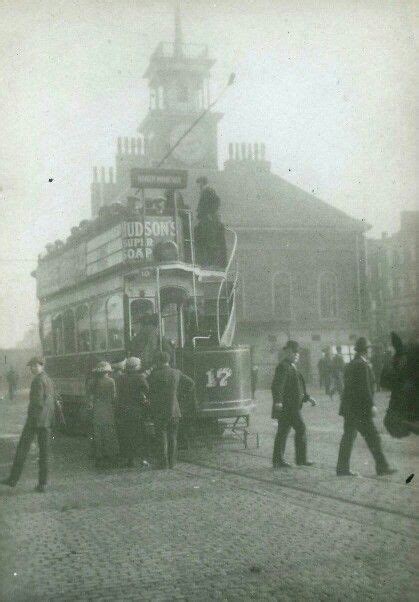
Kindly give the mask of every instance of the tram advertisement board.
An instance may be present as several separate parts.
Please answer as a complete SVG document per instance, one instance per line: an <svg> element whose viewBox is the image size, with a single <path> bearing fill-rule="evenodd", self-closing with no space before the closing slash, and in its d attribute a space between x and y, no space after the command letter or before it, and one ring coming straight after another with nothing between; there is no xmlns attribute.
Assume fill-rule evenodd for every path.
<svg viewBox="0 0 419 602"><path fill-rule="evenodd" d="M82 281L86 275L86 242L74 247L70 248L59 255L39 264L36 271L37 289L37 293L38 297L43 297L54 293L67 287L72 286Z"/></svg>
<svg viewBox="0 0 419 602"><path fill-rule="evenodd" d="M183 170L150 169L145 169L135 168L130 170L132 188L147 189L184 189L187 185L187 172Z"/></svg>
<svg viewBox="0 0 419 602"><path fill-rule="evenodd" d="M176 241L176 229L174 219L170 216L154 216L146 218L142 221L131 221L123 222L122 227L122 242L125 260L131 260L148 261L152 260L153 254L153 249L158 242Z"/></svg>

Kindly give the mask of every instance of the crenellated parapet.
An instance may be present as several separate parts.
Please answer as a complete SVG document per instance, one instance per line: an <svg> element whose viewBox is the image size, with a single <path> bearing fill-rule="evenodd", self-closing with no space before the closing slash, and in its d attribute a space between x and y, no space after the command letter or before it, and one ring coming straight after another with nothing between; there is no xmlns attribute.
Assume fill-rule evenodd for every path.
<svg viewBox="0 0 419 602"><path fill-rule="evenodd" d="M100 207L111 204L115 199L119 191L119 187L115 181L114 176L114 167L109 167L107 172L105 167L101 167L100 172L97 167L93 167L93 180L91 186L91 202L92 216L94 217L98 215Z"/></svg>
<svg viewBox="0 0 419 602"><path fill-rule="evenodd" d="M225 170L232 169L251 169L259 171L269 172L271 168L271 163L266 160L266 148L264 143L230 143L229 146L228 159L224 164Z"/></svg>
<svg viewBox="0 0 419 602"><path fill-rule="evenodd" d="M116 180L117 184L123 187L129 186L129 174L131 169L147 166L148 145L146 140L141 137L133 138L123 137L119 137L117 141L116 166Z"/></svg>

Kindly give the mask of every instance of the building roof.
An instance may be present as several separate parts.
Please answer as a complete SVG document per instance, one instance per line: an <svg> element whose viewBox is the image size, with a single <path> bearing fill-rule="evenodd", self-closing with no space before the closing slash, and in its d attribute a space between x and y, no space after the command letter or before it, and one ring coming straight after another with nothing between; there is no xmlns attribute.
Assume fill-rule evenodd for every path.
<svg viewBox="0 0 419 602"><path fill-rule="evenodd" d="M364 222L356 219L267 170L258 170L249 165L250 169L230 167L222 171L207 171L205 174L208 180L208 185L214 188L221 199L221 214L224 222L235 227L250 228L297 228L310 229L327 228L360 232L368 230L371 226ZM199 189L196 179L201 173L190 171L189 176L189 185L184 198L195 210L199 196Z"/></svg>

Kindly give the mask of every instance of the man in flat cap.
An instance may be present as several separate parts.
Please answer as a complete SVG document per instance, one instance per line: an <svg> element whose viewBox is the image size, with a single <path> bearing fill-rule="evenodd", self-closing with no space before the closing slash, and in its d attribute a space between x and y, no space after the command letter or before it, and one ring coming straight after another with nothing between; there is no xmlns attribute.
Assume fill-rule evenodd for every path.
<svg viewBox="0 0 419 602"><path fill-rule="evenodd" d="M38 484L35 490L41 493L45 491L48 473L48 452L50 436L50 430L54 414L55 402L53 383L44 370L44 360L39 357L34 357L27 363L34 377L31 384L27 417L18 445L9 477L1 482L1 484L15 487L21 475L26 458L33 440L37 437L39 452L39 475Z"/></svg>
<svg viewBox="0 0 419 602"><path fill-rule="evenodd" d="M375 461L377 475L388 475L394 473L395 469L390 468L382 450L380 436L374 424L373 417L377 412L373 402L375 385L373 372L368 360L369 344L365 337L360 337L355 343L355 358L346 366L344 378L344 386L339 413L344 419L344 432L341 440L336 472L338 476L358 476L350 471L350 458L354 442L358 432L363 436Z"/></svg>
<svg viewBox="0 0 419 602"><path fill-rule="evenodd" d="M301 412L303 403L309 401L314 406L315 402L307 393L304 378L297 368L299 357L299 344L290 339L284 347L285 357L277 366L271 388L273 401L272 412L272 418L278 420L278 429L275 439L273 454L273 468L279 468L291 466L284 459L286 440L292 427L295 432L295 456L297 465L310 466L314 463L307 460L307 451L306 428Z"/></svg>

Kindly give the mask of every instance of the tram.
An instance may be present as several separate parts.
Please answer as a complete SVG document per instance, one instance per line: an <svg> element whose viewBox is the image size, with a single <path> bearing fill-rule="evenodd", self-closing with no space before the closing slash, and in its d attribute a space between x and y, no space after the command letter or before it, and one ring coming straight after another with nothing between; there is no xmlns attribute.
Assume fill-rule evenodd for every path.
<svg viewBox="0 0 419 602"><path fill-rule="evenodd" d="M131 169L131 190L135 191L125 204L114 204L101 209L96 219L81 222L64 243L59 241L46 247L46 254L40 256L35 273L39 303L40 332L47 372L51 377L61 398L65 423L71 429L87 420L87 382L98 361L106 360L115 366L122 366L126 357L144 343L143 339L154 327L158 346L171 345L173 364L192 377L196 385L199 406L197 420L218 421L225 418L244 419L248 422L254 404L251 392L251 356L249 346L235 346L237 268L236 255L237 237L233 230L225 229L227 255L220 266L203 261L194 234L192 211L183 202L181 192L187 185L187 172L180 170L156 169Z"/></svg>

